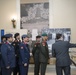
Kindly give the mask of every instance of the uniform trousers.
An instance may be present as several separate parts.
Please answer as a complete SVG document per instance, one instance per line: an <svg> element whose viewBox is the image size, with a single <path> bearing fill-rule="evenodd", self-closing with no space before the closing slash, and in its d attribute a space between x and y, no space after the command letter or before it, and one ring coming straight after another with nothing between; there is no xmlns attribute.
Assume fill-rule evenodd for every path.
<svg viewBox="0 0 76 75"><path fill-rule="evenodd" d="M38 61L33 61L35 62L34 71L34 75L39 75L40 66L40 62ZM36 60L37 60L37 59L36 58Z"/></svg>
<svg viewBox="0 0 76 75"><path fill-rule="evenodd" d="M19 65L16 65L15 69L14 67L13 75L17 75L18 72L18 75L20 75L20 72Z"/></svg>
<svg viewBox="0 0 76 75"><path fill-rule="evenodd" d="M2 75L1 66L0 68L0 75Z"/></svg>
<svg viewBox="0 0 76 75"><path fill-rule="evenodd" d="M12 68L6 69L7 68L2 68L2 75L12 75L10 74L14 71L13 70Z"/></svg>
<svg viewBox="0 0 76 75"><path fill-rule="evenodd" d="M19 63L19 59L20 58L16 57L16 67L14 69L13 75L17 75L18 72L18 75L20 75L20 71L18 61Z"/></svg>
<svg viewBox="0 0 76 75"><path fill-rule="evenodd" d="M46 62L42 62L40 63L41 67L41 74L39 75L45 75L47 64Z"/></svg>
<svg viewBox="0 0 76 75"><path fill-rule="evenodd" d="M63 75L63 71L64 73L64 75L71 75L70 70L70 66L56 66L56 71L57 75Z"/></svg>
<svg viewBox="0 0 76 75"><path fill-rule="evenodd" d="M20 75L28 75L28 67L29 65L26 66L26 67L23 65L18 66L20 67Z"/></svg>

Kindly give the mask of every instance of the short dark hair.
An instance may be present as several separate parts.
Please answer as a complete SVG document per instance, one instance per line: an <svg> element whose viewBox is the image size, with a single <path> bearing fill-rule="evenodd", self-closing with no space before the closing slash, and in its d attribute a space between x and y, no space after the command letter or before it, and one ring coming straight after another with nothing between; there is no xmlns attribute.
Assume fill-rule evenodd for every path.
<svg viewBox="0 0 76 75"><path fill-rule="evenodd" d="M37 38L35 39L40 38L42 37L39 35L35 37Z"/></svg>
<svg viewBox="0 0 76 75"><path fill-rule="evenodd" d="M14 38L15 38L20 35L19 33L15 33Z"/></svg>
<svg viewBox="0 0 76 75"><path fill-rule="evenodd" d="M3 40L5 38L6 39L5 35L3 35L2 37L1 35L1 40Z"/></svg>
<svg viewBox="0 0 76 75"><path fill-rule="evenodd" d="M58 33L56 35L56 39L60 39L62 36L62 34Z"/></svg>

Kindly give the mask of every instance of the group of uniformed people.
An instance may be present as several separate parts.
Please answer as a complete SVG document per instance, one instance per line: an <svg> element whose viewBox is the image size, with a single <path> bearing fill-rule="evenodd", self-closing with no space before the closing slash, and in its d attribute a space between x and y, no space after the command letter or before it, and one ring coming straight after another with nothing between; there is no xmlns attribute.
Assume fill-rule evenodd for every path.
<svg viewBox="0 0 76 75"><path fill-rule="evenodd" d="M56 58L56 74L59 75L63 75L63 71L64 73L64 75L71 75L71 73L70 66L72 62L69 55L69 48L75 48L76 46L76 44L73 44L68 41L64 41L64 36L62 34L58 33L57 35L56 33L56 41L52 46L52 56ZM42 34L42 40L41 42L41 38L40 40L41 36L37 36L36 39L36 43L34 44L32 52L34 59L35 66L34 67L34 75L39 75L39 72L41 66L41 70L40 73L41 71L40 75L45 75L47 65L49 57L49 56L48 52L49 54L47 43L47 38L48 40L47 34Z"/></svg>
<svg viewBox="0 0 76 75"><path fill-rule="evenodd" d="M32 54L33 54L35 66L34 67L34 75L39 75L40 66L41 68L40 75L45 75L47 65L49 57L49 52L47 42L47 38L48 40L47 34L42 34L42 38L41 40L41 36L36 36L36 41L33 47Z"/></svg>
<svg viewBox="0 0 76 75"><path fill-rule="evenodd" d="M11 34L6 34L3 36L2 37L2 41L0 45L0 75L11 75L11 74L15 75L19 74L17 75L28 75L29 60L30 58L30 51L28 43L29 42L29 38L26 34L22 35L22 42L20 39L20 34L18 33L17 32L14 36L15 40L13 42L13 35ZM49 57L49 54L47 42L46 42L48 38L47 39L47 34L43 34L42 37L42 38L41 40L41 36L36 36L36 41L33 46L32 53L34 58L35 66L34 71L34 75L39 75L40 64L41 66L41 75L45 75L45 73Z"/></svg>
<svg viewBox="0 0 76 75"><path fill-rule="evenodd" d="M20 34L18 33L17 32L14 36L15 40L13 42L13 35L11 34L7 34L3 36L2 37L2 41L0 45L0 75L11 75L12 72L13 74L14 75L28 75L29 60L30 58L30 50L28 42L29 42L29 38L26 34L22 35L22 42L20 39ZM56 71L57 75L63 75L63 70L64 72L64 74L67 75L71 75L70 70L70 65L71 63L69 53L69 48L76 47L76 44L72 44L66 41L63 41L63 37L62 34L57 34L56 37L56 41L52 46L52 56L55 57L56 57ZM49 56L49 52L47 42L48 37L46 33L43 33L42 36L36 36L36 41L33 46L32 51L33 56L34 60L34 75L39 75L39 71L40 71L40 75L45 75L46 69L48 62Z"/></svg>
<svg viewBox="0 0 76 75"><path fill-rule="evenodd" d="M2 37L2 41L0 45L0 75L11 75L13 72L13 75L18 75L16 74L21 75L27 75L28 73L29 60L30 56L30 52L28 44L29 38L26 34L24 35L22 35L21 39L22 37L22 43L20 40L20 34L18 33L17 32L14 36L15 40L13 42L13 35L11 34L6 34L3 36Z"/></svg>

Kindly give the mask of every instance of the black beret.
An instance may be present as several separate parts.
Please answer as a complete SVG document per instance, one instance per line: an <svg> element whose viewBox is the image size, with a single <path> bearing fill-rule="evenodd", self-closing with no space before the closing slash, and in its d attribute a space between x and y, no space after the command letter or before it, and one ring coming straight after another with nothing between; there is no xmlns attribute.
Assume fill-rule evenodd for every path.
<svg viewBox="0 0 76 75"><path fill-rule="evenodd" d="M25 34L21 36L23 37L21 38L24 38L29 37Z"/></svg>
<svg viewBox="0 0 76 75"><path fill-rule="evenodd" d="M35 37L37 38L41 38L41 36L39 35L37 36Z"/></svg>
<svg viewBox="0 0 76 75"><path fill-rule="evenodd" d="M14 39L15 38L21 34L17 33L14 35Z"/></svg>
<svg viewBox="0 0 76 75"><path fill-rule="evenodd" d="M12 37L14 35L10 34L6 34L5 37L8 38Z"/></svg>

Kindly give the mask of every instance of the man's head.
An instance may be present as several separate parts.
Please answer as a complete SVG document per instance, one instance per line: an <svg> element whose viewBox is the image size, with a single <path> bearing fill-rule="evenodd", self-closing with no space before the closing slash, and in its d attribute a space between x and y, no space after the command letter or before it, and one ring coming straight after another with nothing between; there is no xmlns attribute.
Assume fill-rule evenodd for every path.
<svg viewBox="0 0 76 75"><path fill-rule="evenodd" d="M4 35L2 36L1 37L1 41L4 42L6 41L6 36Z"/></svg>
<svg viewBox="0 0 76 75"><path fill-rule="evenodd" d="M39 42L41 41L41 36L37 35L39 36L36 36L36 41Z"/></svg>
<svg viewBox="0 0 76 75"><path fill-rule="evenodd" d="M63 35L59 33L57 34L56 35L56 39L59 40L63 40Z"/></svg>
<svg viewBox="0 0 76 75"><path fill-rule="evenodd" d="M20 34L18 33L17 32L14 36L15 39L20 40Z"/></svg>
<svg viewBox="0 0 76 75"><path fill-rule="evenodd" d="M43 33L42 35L42 39L45 41L47 41L48 37L46 33Z"/></svg>
<svg viewBox="0 0 76 75"><path fill-rule="evenodd" d="M29 42L29 37L25 34L23 35L22 36L22 41L25 42Z"/></svg>
<svg viewBox="0 0 76 75"><path fill-rule="evenodd" d="M9 43L13 42L13 35L11 34L7 34L5 35L7 40L7 41L11 42Z"/></svg>

